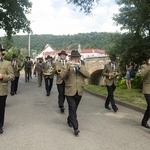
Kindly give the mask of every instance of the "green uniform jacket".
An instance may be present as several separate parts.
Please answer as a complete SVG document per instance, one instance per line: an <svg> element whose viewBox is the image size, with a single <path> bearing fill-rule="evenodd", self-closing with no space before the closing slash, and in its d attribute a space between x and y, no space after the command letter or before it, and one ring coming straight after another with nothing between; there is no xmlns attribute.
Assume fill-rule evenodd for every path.
<svg viewBox="0 0 150 150"><path fill-rule="evenodd" d="M67 68L66 64L63 70L60 74L61 78L65 80L65 95L68 96L74 96L78 91L78 95L82 96L84 90L83 86L84 84L84 80L85 78L89 78L90 77L89 73L86 69L84 65L81 64L81 66L77 74L76 74L74 70L72 69Z"/></svg>
<svg viewBox="0 0 150 150"><path fill-rule="evenodd" d="M14 80L14 76L15 78L13 70L11 63L11 62L4 60L1 62L0 63L0 73L2 73L4 75L2 80L1 78L0 81L0 96L4 96L8 94L8 81L10 81Z"/></svg>
<svg viewBox="0 0 150 150"><path fill-rule="evenodd" d="M52 79L53 78L54 78L55 71L54 67L55 69L55 65L52 61L51 65L52 69L52 74L50 75L45 75L43 74L44 78L48 78L48 77ZM47 62L43 62L45 63L42 63L42 72L44 72L42 73L47 72L49 68L47 65Z"/></svg>
<svg viewBox="0 0 150 150"><path fill-rule="evenodd" d="M60 84L64 81L63 80L60 75L61 74L56 72L56 84ZM62 72L63 68L63 64L62 66L61 61L56 61L55 66L59 66L59 67L61 70Z"/></svg>
<svg viewBox="0 0 150 150"><path fill-rule="evenodd" d="M109 63L105 65L102 73L105 77L106 75L106 85L111 86L114 82L115 87L116 86L117 80L117 76L111 79L109 79L109 73L112 73L113 71L111 65L111 63ZM116 62L115 66L115 70L117 70L114 72L118 72L118 75L122 74L120 72L119 66Z"/></svg>
<svg viewBox="0 0 150 150"><path fill-rule="evenodd" d="M143 88L142 92L145 94L150 94L150 65L145 64L143 65L142 66L140 71L143 78Z"/></svg>
<svg viewBox="0 0 150 150"><path fill-rule="evenodd" d="M15 77L19 77L20 76L20 72L21 68L22 68L21 63L20 61L16 60L16 65L14 66L12 65Z"/></svg>

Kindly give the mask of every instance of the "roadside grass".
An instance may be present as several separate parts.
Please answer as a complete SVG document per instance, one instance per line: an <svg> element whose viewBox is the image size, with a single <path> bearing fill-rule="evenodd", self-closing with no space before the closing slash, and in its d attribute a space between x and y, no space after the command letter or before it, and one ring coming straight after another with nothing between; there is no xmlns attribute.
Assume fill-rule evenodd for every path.
<svg viewBox="0 0 150 150"><path fill-rule="evenodd" d="M126 102L132 104L132 105L140 107L145 109L147 106L144 96L140 89L131 89L129 92L127 89L123 89L119 87L116 87L116 89L114 93L114 97L118 100ZM99 85L94 85L86 84L84 87L90 91L94 93L99 94L105 96L107 96L107 88L105 87L103 87Z"/></svg>

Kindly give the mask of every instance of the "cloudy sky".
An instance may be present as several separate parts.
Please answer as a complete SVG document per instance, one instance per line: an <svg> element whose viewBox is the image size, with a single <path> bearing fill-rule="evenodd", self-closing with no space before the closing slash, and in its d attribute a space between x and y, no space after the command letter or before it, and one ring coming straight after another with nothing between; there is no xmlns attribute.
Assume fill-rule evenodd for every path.
<svg viewBox="0 0 150 150"><path fill-rule="evenodd" d="M32 11L30 15L27 15L27 17L31 22L31 27L33 31L33 34L47 34L60 35L75 34L79 33L100 32L114 32L118 31L119 33L119 27L117 27L112 19L113 15L114 14L118 13L118 5L116 5L115 0L100 0L99 4L97 4L94 8L92 12L92 16L88 16L83 13L84 12L79 12L79 9L72 5L67 4L65 0L29 0L32 1L33 5ZM0 33L1 36L3 34L1 33Z"/></svg>

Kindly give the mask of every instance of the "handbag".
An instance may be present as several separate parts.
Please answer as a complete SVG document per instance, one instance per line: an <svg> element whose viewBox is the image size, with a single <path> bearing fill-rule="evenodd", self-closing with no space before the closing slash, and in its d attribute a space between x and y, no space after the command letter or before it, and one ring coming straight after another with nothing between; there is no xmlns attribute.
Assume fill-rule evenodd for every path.
<svg viewBox="0 0 150 150"><path fill-rule="evenodd" d="M106 86L106 76L102 76L100 80L100 86L103 86L101 87Z"/></svg>

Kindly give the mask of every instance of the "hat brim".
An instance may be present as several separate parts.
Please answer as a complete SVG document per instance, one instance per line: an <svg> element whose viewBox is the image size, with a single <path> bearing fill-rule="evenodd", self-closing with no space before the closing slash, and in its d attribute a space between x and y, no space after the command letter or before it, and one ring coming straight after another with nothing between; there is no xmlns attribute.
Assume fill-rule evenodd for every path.
<svg viewBox="0 0 150 150"><path fill-rule="evenodd" d="M62 53L58 53L59 57L61 55L66 55L67 56L69 54Z"/></svg>
<svg viewBox="0 0 150 150"><path fill-rule="evenodd" d="M67 55L70 57L81 57L81 55Z"/></svg>
<svg viewBox="0 0 150 150"><path fill-rule="evenodd" d="M0 51L5 51L5 49L0 49Z"/></svg>

